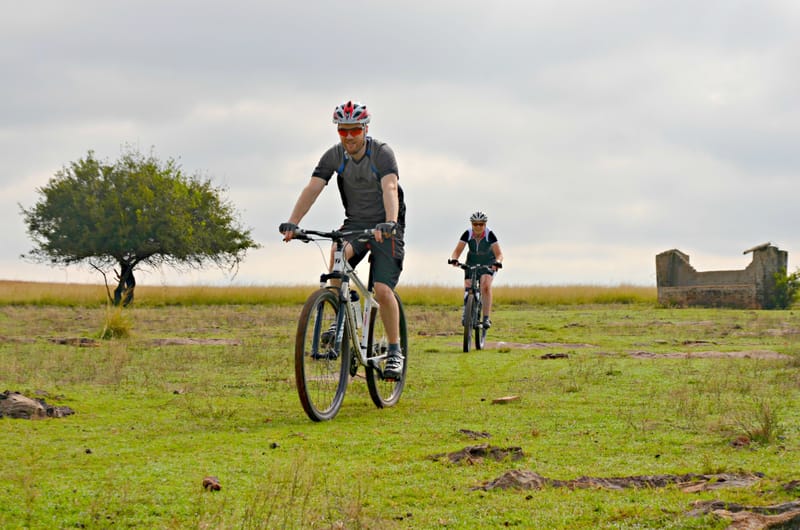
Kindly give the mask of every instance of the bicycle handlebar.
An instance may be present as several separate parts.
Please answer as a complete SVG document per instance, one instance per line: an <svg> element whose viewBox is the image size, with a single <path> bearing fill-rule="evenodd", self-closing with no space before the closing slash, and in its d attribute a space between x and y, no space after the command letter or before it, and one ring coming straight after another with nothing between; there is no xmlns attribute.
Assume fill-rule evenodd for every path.
<svg viewBox="0 0 800 530"><path fill-rule="evenodd" d="M477 264L479 265L472 265L472 266L462 263L457 260L452 259L448 259L448 264L452 265L456 265L463 270L467 271L480 268L488 268L494 266L499 270L503 266L501 262L495 262L491 264L487 265Z"/></svg>
<svg viewBox="0 0 800 530"><path fill-rule="evenodd" d="M365 241L373 237L373 229L342 230L322 231L307 229L303 229L299 227L293 231L293 238L305 242L309 242L315 239L313 236L317 236L319 238L330 239L335 241L344 239L351 236L357 236L356 239Z"/></svg>

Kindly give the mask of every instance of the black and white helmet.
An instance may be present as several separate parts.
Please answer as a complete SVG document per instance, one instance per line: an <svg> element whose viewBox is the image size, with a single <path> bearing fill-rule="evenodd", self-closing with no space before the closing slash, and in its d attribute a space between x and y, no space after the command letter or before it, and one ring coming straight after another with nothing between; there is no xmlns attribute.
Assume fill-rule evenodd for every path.
<svg viewBox="0 0 800 530"><path fill-rule="evenodd" d="M475 211L470 217L470 222L487 222L488 218L486 214L480 211Z"/></svg>

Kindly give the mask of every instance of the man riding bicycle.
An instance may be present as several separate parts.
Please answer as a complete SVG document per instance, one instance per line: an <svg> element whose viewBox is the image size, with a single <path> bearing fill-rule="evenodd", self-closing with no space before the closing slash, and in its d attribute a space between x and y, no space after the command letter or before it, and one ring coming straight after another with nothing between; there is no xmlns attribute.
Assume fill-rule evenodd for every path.
<svg viewBox="0 0 800 530"><path fill-rule="evenodd" d="M348 261L354 268L369 251L373 274L375 297L379 303L380 315L389 341L388 356L383 373L385 379L398 379L402 376L404 359L400 346L400 321L398 305L393 290L399 281L404 255L405 204L402 188L398 185L399 174L394 153L387 144L367 135L371 115L364 104L348 101L336 107L333 114L333 121L337 126L340 142L330 148L323 154L308 183L302 191L287 222L280 224L279 229L286 241L291 240L298 225L335 173L346 216L341 230L374 229L374 242L350 241L345 250Z"/></svg>
<svg viewBox="0 0 800 530"><path fill-rule="evenodd" d="M471 228L463 233L451 256L451 262L455 262L453 266L458 267L457 261L465 246L469 247L466 263L468 265L484 265L479 273L481 292L481 298L483 302L483 328L488 329L491 325L490 317L492 305L492 279L498 268L502 266L503 255L496 236L492 230L488 229L486 225L488 218L484 212L476 211L470 216ZM465 300L470 287L469 273L465 271Z"/></svg>

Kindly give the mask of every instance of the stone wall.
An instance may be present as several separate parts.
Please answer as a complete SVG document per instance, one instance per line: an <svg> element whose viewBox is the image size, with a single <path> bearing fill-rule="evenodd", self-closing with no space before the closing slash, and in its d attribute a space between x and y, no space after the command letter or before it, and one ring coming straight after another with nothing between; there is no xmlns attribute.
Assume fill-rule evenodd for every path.
<svg viewBox="0 0 800 530"><path fill-rule="evenodd" d="M699 272L690 265L689 256L676 249L666 251L656 255L656 262L658 301L661 305L748 308L767 308L775 287L774 273L787 269L788 253L777 248L768 242L743 252L754 254L751 262L744 270L711 271Z"/></svg>

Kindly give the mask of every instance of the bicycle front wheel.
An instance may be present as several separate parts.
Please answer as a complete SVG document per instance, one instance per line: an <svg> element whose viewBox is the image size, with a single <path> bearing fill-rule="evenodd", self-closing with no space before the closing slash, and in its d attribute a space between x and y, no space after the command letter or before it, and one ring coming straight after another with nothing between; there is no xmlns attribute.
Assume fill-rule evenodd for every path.
<svg viewBox="0 0 800 530"><path fill-rule="evenodd" d="M487 331L481 323L482 302L476 298L473 307L473 321L475 344L477 350L481 350L484 349L485 343L485 337Z"/></svg>
<svg viewBox="0 0 800 530"><path fill-rule="evenodd" d="M311 420L319 422L332 419L336 416L343 401L349 378L349 358L348 335L346 325L343 337L341 351L337 352L335 348L335 326L339 309L339 298L336 289L324 288L313 293L306 302L299 317L295 346L295 370L296 384L300 400L304 410Z"/></svg>
<svg viewBox="0 0 800 530"><path fill-rule="evenodd" d="M407 334L407 326L403 306L399 297L395 294L399 311L400 335L400 345L405 359L401 378L397 380L384 380L381 375L381 371L373 367L369 358L384 355L388 352L388 341L383 323L377 311L371 311L368 334L366 377L370 395L375 405L379 408L389 407L397 403L404 389L409 358Z"/></svg>
<svg viewBox="0 0 800 530"><path fill-rule="evenodd" d="M475 314L474 307L476 302L474 294L469 293L465 301L464 311L463 334L463 352L470 352L473 329L476 323L474 312Z"/></svg>

